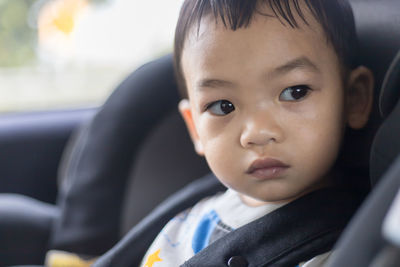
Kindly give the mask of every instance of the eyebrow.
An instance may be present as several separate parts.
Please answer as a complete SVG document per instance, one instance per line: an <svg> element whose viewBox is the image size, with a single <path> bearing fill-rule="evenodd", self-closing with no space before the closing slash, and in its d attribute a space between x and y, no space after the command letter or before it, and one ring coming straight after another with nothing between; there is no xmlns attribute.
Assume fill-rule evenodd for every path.
<svg viewBox="0 0 400 267"><path fill-rule="evenodd" d="M236 86L234 83L229 81L217 79L211 79L205 78L207 79L202 79L197 82L196 84L196 88L201 89L199 90L206 88L218 88L223 87L232 88Z"/></svg>
<svg viewBox="0 0 400 267"><path fill-rule="evenodd" d="M302 56L289 61L286 63L276 68L270 73L269 72L268 76L273 76L282 75L296 69L309 69L314 72L319 73L320 73L320 70L311 60L304 56Z"/></svg>

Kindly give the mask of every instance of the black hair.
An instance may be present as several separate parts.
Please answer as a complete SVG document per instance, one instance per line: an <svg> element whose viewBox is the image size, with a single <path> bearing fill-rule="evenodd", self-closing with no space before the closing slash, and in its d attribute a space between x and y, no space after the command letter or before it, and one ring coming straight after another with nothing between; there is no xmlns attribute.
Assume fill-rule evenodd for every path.
<svg viewBox="0 0 400 267"><path fill-rule="evenodd" d="M294 16L295 12L307 26L308 24L299 3L304 2L314 17L321 25L325 33L328 42L330 42L344 67L351 69L357 66L356 59L357 45L357 39L355 30L354 19L351 7L347 0L185 0L182 6L175 32L174 51L174 66L180 92L182 97L187 97L187 91L181 65L181 57L184 44L190 29L195 24L199 27L201 19L207 15L212 14L216 21L221 20L224 26L234 31L240 28L245 28L249 26L255 14L259 14L276 17L284 25L288 24L291 28L299 28L299 25ZM268 5L274 13L270 15L261 13L259 9L260 5Z"/></svg>

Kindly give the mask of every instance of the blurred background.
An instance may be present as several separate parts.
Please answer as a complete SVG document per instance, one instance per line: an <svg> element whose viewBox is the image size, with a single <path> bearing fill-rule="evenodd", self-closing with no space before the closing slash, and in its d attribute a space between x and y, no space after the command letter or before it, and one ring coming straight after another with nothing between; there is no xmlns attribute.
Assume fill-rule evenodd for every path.
<svg viewBox="0 0 400 267"><path fill-rule="evenodd" d="M127 74L143 63L171 51L175 25L182 0L31 0L0 0L0 113L96 106L102 104L111 91Z"/></svg>

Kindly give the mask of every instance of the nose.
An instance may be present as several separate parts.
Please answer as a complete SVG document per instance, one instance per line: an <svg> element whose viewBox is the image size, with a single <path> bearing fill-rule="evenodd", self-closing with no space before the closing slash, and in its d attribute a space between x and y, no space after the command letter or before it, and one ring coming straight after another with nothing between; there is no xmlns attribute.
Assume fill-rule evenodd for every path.
<svg viewBox="0 0 400 267"><path fill-rule="evenodd" d="M253 114L246 119L240 139L241 145L246 148L257 146L264 146L271 143L278 143L282 142L284 138L284 134L282 128L278 122L277 116L271 115L272 113L263 111L265 112L257 112Z"/></svg>

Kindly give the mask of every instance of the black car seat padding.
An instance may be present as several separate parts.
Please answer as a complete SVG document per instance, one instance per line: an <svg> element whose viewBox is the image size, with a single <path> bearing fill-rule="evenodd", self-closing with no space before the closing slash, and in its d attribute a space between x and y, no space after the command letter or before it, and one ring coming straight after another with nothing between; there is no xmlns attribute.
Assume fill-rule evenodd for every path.
<svg viewBox="0 0 400 267"><path fill-rule="evenodd" d="M399 102L400 92L400 50L390 66L384 81L381 91L381 96L380 103L381 109L386 116L386 120L379 129L377 133L371 149L370 172L371 183L374 185L389 167L400 152L400 104L394 105Z"/></svg>
<svg viewBox="0 0 400 267"><path fill-rule="evenodd" d="M363 172L362 176L368 175L370 156L370 148L376 132L382 122L378 104L381 86L387 69L400 47L400 23L399 19L400 15L400 1L396 0L349 0L353 10L357 35L359 42L358 59L358 63L367 67L373 71L375 80L374 100L374 104L370 119L366 127L361 130L353 130L347 131L346 135L343 157L347 167L357 168L357 171Z"/></svg>
<svg viewBox="0 0 400 267"><path fill-rule="evenodd" d="M378 183L372 193L367 198L348 226L335 246L335 251L326 266L329 267L343 267L368 266L378 254L382 248L386 246L386 243L382 236L382 223L385 216L400 186L400 157L398 157L392 165L390 169Z"/></svg>
<svg viewBox="0 0 400 267"><path fill-rule="evenodd" d="M151 158L149 163L138 173L136 169L143 153L155 130L162 132L162 128L165 122L172 122L166 118L177 112L179 98L174 77L171 54L146 64L138 69L122 82L87 125L82 128L65 159L63 175L58 199L61 215L54 225L50 242L50 248L64 250L87 255L101 255L119 240L124 218L130 218L129 214L122 215L123 210L136 216L134 207L145 207L148 211L158 202L164 199L167 193L171 193L192 180L208 172L206 165L197 162L201 159L196 158L188 137L177 136L182 144L169 140L175 136L171 133L160 136L165 143L158 146L157 152L161 156ZM148 202L143 196L134 198L128 207L123 203L133 189L128 187L147 182L152 183L158 182L156 189L164 190L163 194L148 191L148 198L154 199ZM154 173L153 169L163 170L166 163L179 172ZM194 161L206 168L195 167L189 161ZM179 155L186 156L187 163L183 164ZM170 129L181 129L172 124L168 124ZM127 182L133 172L134 182ZM185 149L191 152L180 153ZM176 118L173 122L179 122ZM143 169L147 169L147 175Z"/></svg>
<svg viewBox="0 0 400 267"><path fill-rule="evenodd" d="M400 187L400 107L399 94L386 92L400 92L399 74L398 70L400 63L399 57L400 51L392 64L386 76L382 94L382 98L388 97L395 98L388 101L381 99L380 103L389 103L393 102L397 103L391 110L386 106L383 107L389 115L379 129L373 143L371 155L371 180L375 187L342 235L336 246L336 251L329 262L328 267L334 267L339 266L343 267L364 266L368 266L380 252L382 248L386 247L386 243L382 235L382 222L394 198Z"/></svg>
<svg viewBox="0 0 400 267"><path fill-rule="evenodd" d="M389 68L385 77L382 85L382 89L380 93L380 110L383 116L387 117L393 109L397 101L400 97L400 49L397 54L389 67ZM400 26L400 20L399 22L399 28ZM400 19L400 13L399 16Z"/></svg>

